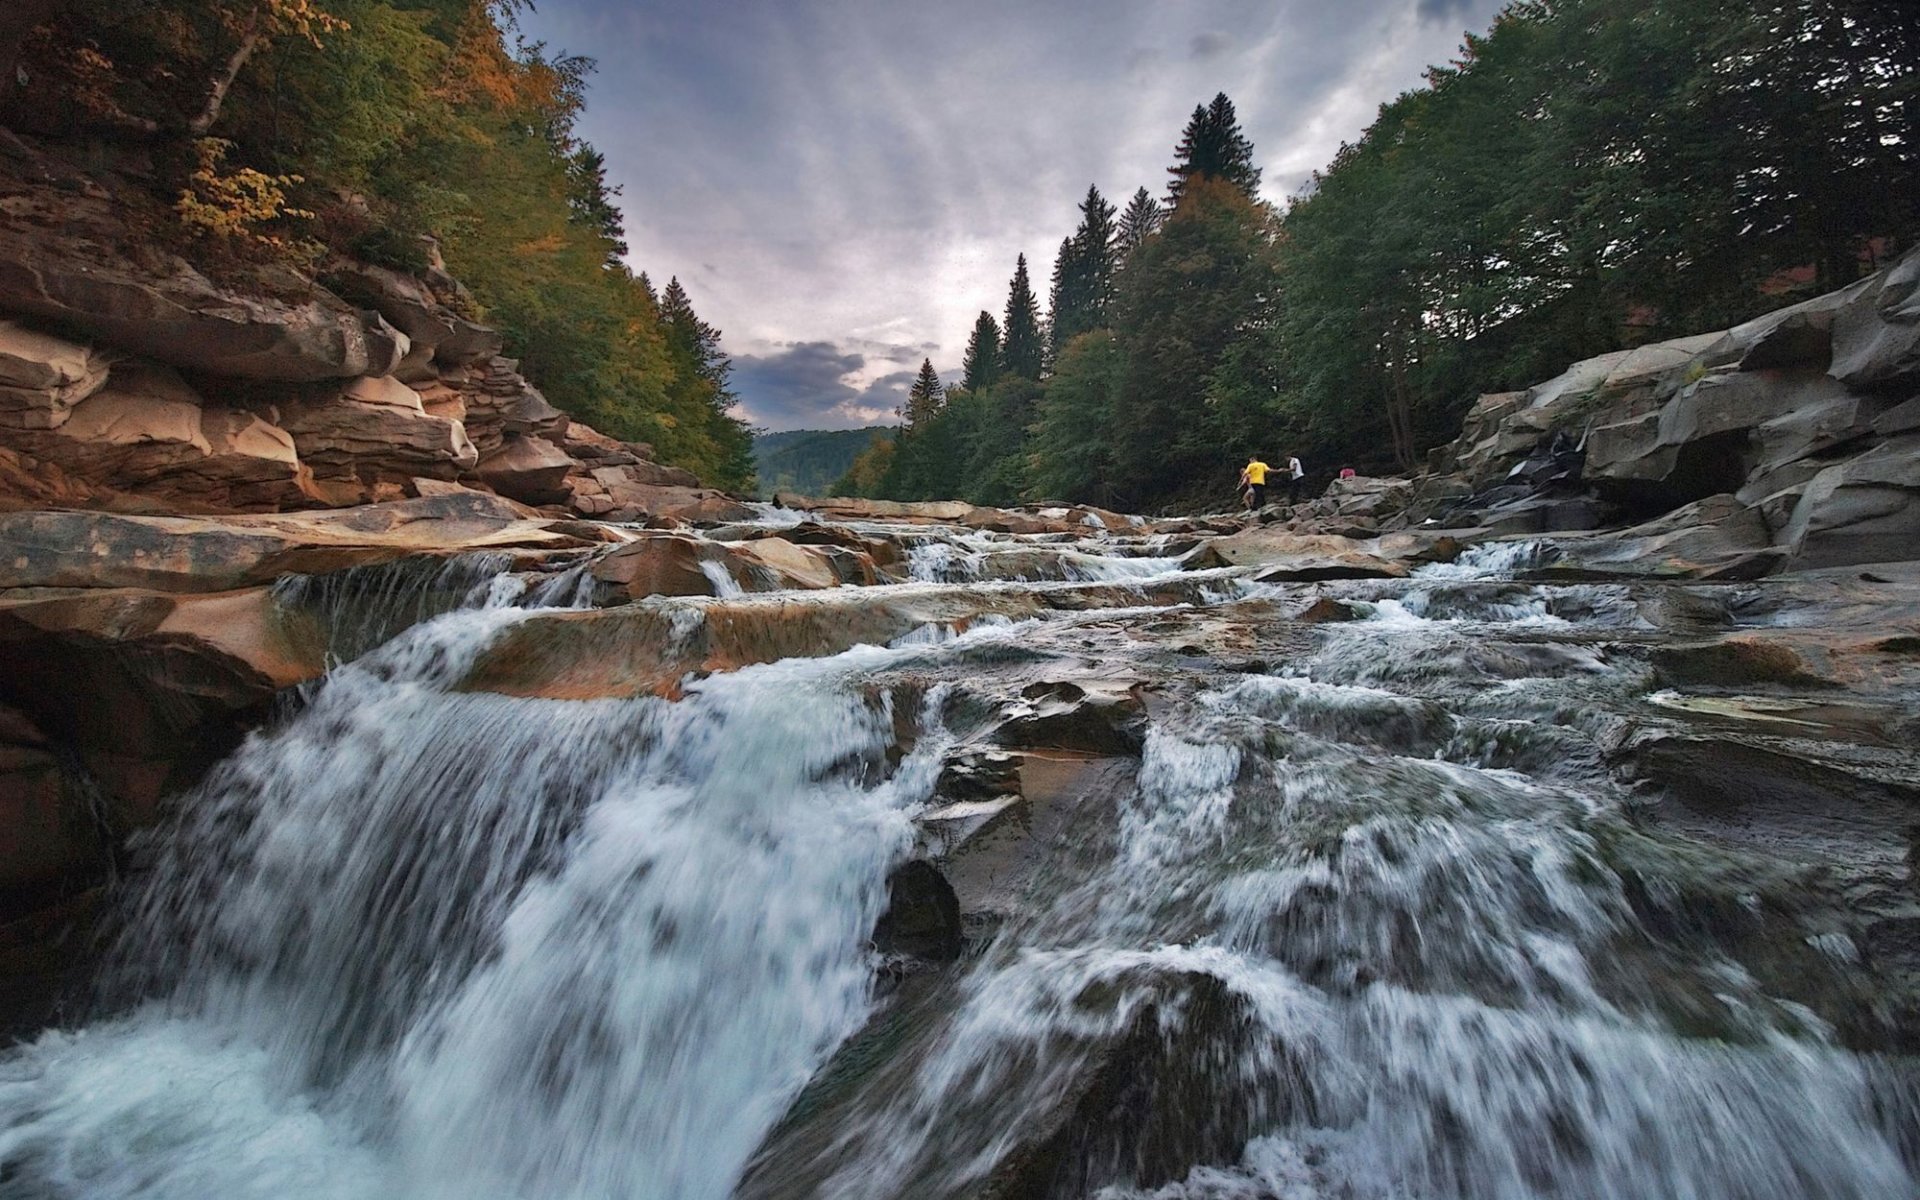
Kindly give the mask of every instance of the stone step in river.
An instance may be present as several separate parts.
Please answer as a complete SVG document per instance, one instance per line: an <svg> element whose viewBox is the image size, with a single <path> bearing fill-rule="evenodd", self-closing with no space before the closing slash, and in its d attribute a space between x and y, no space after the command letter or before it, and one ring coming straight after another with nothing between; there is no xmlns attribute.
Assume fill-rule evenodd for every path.
<svg viewBox="0 0 1920 1200"><path fill-rule="evenodd" d="M824 525L765 509L761 521L656 541L642 531L281 578L260 601L317 639L312 677L138 838L111 898L115 944L67 1020L0 1053L0 1200L721 1200L726 1197L1449 1200L1649 1197L1870 1200L1920 1195L1920 914L1913 830L1920 817L1920 574L1821 572L1742 583L1552 581L1552 545L1502 542L1430 556L1300 546L1282 563L1140 527L1064 537L870 521ZM870 563L856 579L812 579L835 546ZM633 599L634 579L672 576L688 589Z"/></svg>

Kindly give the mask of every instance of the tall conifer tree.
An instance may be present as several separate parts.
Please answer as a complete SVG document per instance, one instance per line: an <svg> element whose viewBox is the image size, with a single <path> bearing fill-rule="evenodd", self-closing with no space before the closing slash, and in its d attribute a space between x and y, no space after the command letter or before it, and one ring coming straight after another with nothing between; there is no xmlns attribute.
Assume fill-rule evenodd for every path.
<svg viewBox="0 0 1920 1200"><path fill-rule="evenodd" d="M906 431L910 433L922 430L929 426L942 410L945 396L944 389L929 359L925 358L915 381L910 388L903 416Z"/></svg>
<svg viewBox="0 0 1920 1200"><path fill-rule="evenodd" d="M1045 347L1036 297L1032 290L1026 261L1022 253L1017 259L1016 270L1010 284L1001 344L1001 364L1007 375L1033 380L1039 379L1043 369Z"/></svg>
<svg viewBox="0 0 1920 1200"><path fill-rule="evenodd" d="M1164 219L1165 213L1160 203L1154 199L1145 187L1139 187L1120 217L1116 237L1116 261L1122 263L1153 233L1157 230Z"/></svg>
<svg viewBox="0 0 1920 1200"><path fill-rule="evenodd" d="M963 361L963 388L969 392L976 393L991 385L999 377L1000 343L1000 328L991 313L982 310L978 317L968 343Z"/></svg>
<svg viewBox="0 0 1920 1200"><path fill-rule="evenodd" d="M1221 179L1233 185L1252 198L1257 190L1261 171L1253 165L1252 144L1241 131L1233 104L1223 91L1207 107L1196 106L1176 148L1176 163L1170 168L1169 203L1176 205L1185 193L1188 181L1196 177Z"/></svg>
<svg viewBox="0 0 1920 1200"><path fill-rule="evenodd" d="M1115 208L1102 197L1097 188L1091 185L1079 208L1083 218L1072 237L1063 242L1054 273L1049 347L1055 357L1075 335L1106 326L1113 292L1116 247Z"/></svg>

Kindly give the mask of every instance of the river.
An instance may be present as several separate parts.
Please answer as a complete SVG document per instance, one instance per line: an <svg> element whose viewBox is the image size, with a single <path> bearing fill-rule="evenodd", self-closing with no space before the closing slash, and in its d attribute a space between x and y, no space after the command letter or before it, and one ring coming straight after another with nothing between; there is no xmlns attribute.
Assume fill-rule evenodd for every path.
<svg viewBox="0 0 1920 1200"><path fill-rule="evenodd" d="M585 613L593 598L575 574L532 585L494 558L341 586L292 580L284 601L326 610L343 661L220 765L145 842L120 897L124 929L90 1020L0 1053L0 1200L721 1200L726 1197L1071 1197L1244 1200L1518 1200L1535 1197L1885 1200L1920 1195L1920 1073L1849 907L1886 880L1832 869L1800 841L1722 835L1620 768L1637 739L1699 721L1645 653L1665 639L1657 587L1517 582L1541 546L1487 546L1404 579L1258 584L1246 570L1189 571L1152 536L1115 534L1068 544L931 527L905 533L911 581L808 598L814 604L897 594L948 614L879 644L686 678L669 695L547 700L475 687L475 665L507 636ZM966 920L957 961L882 955L872 942L897 868L921 857L950 876ZM783 604L797 596L647 600L684 632L721 604ZM959 794L955 765L1010 761L1022 787ZM1863 752L1911 772L1911 749L1862 735ZM1756 618L1723 603L1724 624L1781 622L1784 600ZM1341 619L1309 624L1289 614L1330 601Z"/></svg>

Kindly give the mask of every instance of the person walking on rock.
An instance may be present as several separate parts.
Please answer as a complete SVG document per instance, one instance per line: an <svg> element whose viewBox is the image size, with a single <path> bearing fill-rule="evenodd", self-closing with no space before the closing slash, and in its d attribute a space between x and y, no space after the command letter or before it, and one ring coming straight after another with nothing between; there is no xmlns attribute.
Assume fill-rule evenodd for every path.
<svg viewBox="0 0 1920 1200"><path fill-rule="evenodd" d="M1255 454L1250 454L1248 462L1241 470L1238 481L1246 506L1251 510L1257 511L1266 504L1266 480L1271 468Z"/></svg>
<svg viewBox="0 0 1920 1200"><path fill-rule="evenodd" d="M1288 472L1288 504L1293 505L1298 503L1304 480L1304 469L1298 456L1289 455L1287 459L1286 468Z"/></svg>

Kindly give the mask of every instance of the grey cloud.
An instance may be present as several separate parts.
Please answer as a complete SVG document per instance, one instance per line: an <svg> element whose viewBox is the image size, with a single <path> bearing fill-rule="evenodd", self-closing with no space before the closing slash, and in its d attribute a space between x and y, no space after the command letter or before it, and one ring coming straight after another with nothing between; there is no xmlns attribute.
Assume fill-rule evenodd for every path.
<svg viewBox="0 0 1920 1200"><path fill-rule="evenodd" d="M1113 0L1096 15L1071 0L979 0L975 9L856 0L830 5L737 0L738 21L716 22L687 0L637 6L624 0L573 0L521 12L524 32L558 50L588 51L600 59L580 131L607 155L611 181L622 186L632 264L662 281L676 273L699 284L693 301L738 363L737 387L752 418L770 427L865 423L897 404L898 378L923 359L956 364L978 311L1000 312L1015 255L1024 252L1043 289L1054 248L1079 219L1074 207L1091 181L1117 202L1142 185L1157 193L1190 110L1223 90L1232 97L1277 201L1364 129L1382 101L1419 82L1423 66L1450 58L1460 29L1488 23L1505 0L1180 0Z"/></svg>
<svg viewBox="0 0 1920 1200"><path fill-rule="evenodd" d="M867 356L824 341L792 344L772 354L736 356L731 382L749 422L771 429L812 428L845 428L892 423L894 409L901 404L916 372L906 370L885 375L860 388L846 380L868 364Z"/></svg>
<svg viewBox="0 0 1920 1200"><path fill-rule="evenodd" d="M1213 30L1194 35L1189 44L1190 57L1201 60L1214 58L1228 51L1234 45L1228 35L1221 31Z"/></svg>

